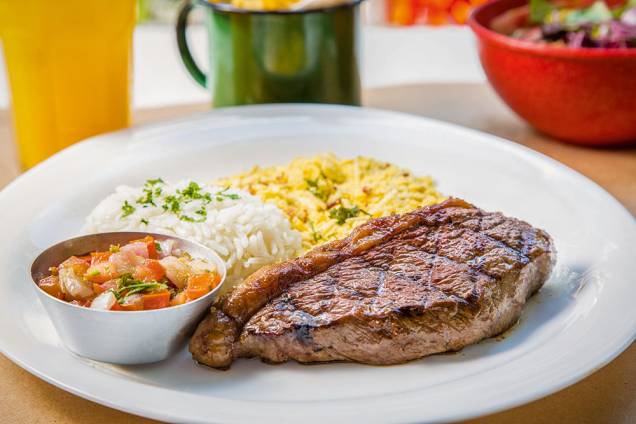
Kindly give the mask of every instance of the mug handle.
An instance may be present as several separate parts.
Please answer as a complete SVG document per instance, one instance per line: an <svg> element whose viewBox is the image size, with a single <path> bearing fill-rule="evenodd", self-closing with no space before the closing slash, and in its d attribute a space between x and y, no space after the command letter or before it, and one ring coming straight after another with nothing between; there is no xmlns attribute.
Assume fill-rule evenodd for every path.
<svg viewBox="0 0 636 424"><path fill-rule="evenodd" d="M191 0L185 0L179 12L176 25L176 38L180 56L187 70L196 82L204 88L207 88L207 76L196 63L187 44L186 32L188 17L190 13L195 7Z"/></svg>

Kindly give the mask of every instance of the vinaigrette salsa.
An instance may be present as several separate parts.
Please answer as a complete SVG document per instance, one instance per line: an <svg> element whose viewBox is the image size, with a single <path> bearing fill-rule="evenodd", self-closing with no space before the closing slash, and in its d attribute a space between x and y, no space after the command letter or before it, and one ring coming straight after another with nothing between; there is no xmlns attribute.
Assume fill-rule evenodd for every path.
<svg viewBox="0 0 636 424"><path fill-rule="evenodd" d="M176 248L173 240L156 241L151 235L143 239L131 241L122 246L112 245L108 251L95 251L83 256L72 256L58 266L49 268L50 275L40 280L37 285L50 295L67 302L77 305L101 310L124 311L134 311L158 309L179 305L198 299L217 287L221 279L213 264L206 260L192 257L186 252Z"/></svg>

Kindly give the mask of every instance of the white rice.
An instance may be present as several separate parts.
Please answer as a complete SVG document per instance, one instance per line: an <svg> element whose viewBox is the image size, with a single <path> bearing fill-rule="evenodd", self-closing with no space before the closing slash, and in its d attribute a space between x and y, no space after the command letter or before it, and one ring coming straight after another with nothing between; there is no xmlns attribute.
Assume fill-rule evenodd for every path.
<svg viewBox="0 0 636 424"><path fill-rule="evenodd" d="M235 285L247 276L263 266L295 256L301 248L301 234L293 229L284 213L273 204L266 203L244 191L223 188L197 181L200 194L210 193L208 199L187 199L179 201L180 210L176 212L170 210L166 196L180 196L192 181L181 181L176 184L158 182L140 187L121 186L97 205L87 218L83 233L92 233L114 231L140 231L174 235L198 242L212 249L226 262L228 287ZM153 189L153 204L142 200L147 193L143 190ZM190 218L201 222L187 222ZM123 207L126 201L132 207ZM157 195L156 189L160 188L161 194Z"/></svg>

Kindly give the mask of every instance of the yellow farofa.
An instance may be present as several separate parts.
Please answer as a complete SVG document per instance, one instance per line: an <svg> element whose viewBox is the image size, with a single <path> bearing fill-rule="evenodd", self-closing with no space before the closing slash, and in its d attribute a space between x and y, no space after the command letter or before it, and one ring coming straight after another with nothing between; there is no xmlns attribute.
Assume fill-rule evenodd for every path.
<svg viewBox="0 0 636 424"><path fill-rule="evenodd" d="M220 180L220 184L246 190L266 201L274 203L287 214L293 228L302 234L302 247L304 251L326 242L348 236L353 228L365 222L369 219L411 211L420 207L441 202L445 197L436 191L432 179L427 176L415 176L409 171L388 163L365 157L358 157L354 159L339 159L332 153L308 158L298 158L287 165L262 168L255 167L247 173Z"/></svg>

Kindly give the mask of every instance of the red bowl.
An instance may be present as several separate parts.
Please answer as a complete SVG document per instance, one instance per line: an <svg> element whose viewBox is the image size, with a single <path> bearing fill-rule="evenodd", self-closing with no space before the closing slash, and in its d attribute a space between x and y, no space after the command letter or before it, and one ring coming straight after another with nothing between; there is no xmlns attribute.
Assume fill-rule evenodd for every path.
<svg viewBox="0 0 636 424"><path fill-rule="evenodd" d="M490 28L492 20L508 10L528 4L528 0L496 0L476 8L469 20L469 25L477 36L480 60L490 83L505 102L519 115L537 129L562 140L584 145L603 146L633 144L636 140L636 48L605 49L557 47L518 40L496 32Z"/></svg>

